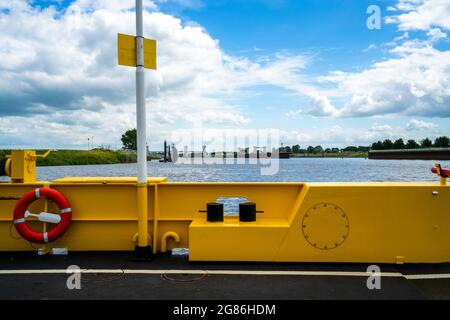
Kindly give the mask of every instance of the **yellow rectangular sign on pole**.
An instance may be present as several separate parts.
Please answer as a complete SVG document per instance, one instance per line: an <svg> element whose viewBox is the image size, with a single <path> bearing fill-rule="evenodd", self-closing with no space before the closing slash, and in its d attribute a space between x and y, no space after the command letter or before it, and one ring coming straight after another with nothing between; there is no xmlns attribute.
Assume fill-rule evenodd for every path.
<svg viewBox="0 0 450 320"><path fill-rule="evenodd" d="M126 66L134 67L138 66L137 65L136 38L137 37L118 33L118 64ZM157 69L156 58L156 40L148 39L144 38L144 68L156 70Z"/></svg>

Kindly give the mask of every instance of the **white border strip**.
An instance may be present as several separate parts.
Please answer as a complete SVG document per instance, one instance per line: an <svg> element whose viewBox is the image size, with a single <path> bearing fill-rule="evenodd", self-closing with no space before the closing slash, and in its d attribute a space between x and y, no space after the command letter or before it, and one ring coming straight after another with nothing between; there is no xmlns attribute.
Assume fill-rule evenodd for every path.
<svg viewBox="0 0 450 320"><path fill-rule="evenodd" d="M446 279L450 279L450 274L419 274L415 275L404 275L405 278L409 280L427 280Z"/></svg>
<svg viewBox="0 0 450 320"><path fill-rule="evenodd" d="M222 275L238 275L261 276L332 276L355 277L367 277L373 274L372 273L362 272L345 272L323 271L263 271L241 270L176 270L170 269L148 270L120 269L83 269L78 272L88 274L96 273L103 274L145 274L149 275L170 274L199 274ZM71 270L61 269L31 269L29 270L0 270L0 275L10 275L33 274L62 274L71 273ZM379 274L383 277L404 277L404 275L400 273L391 273L388 272Z"/></svg>
<svg viewBox="0 0 450 320"><path fill-rule="evenodd" d="M327 276L350 277L368 277L374 274L371 273L363 272L350 272L328 271L276 271L230 270L189 270L157 269L153 270L117 269L83 269L79 271L75 270L71 271L66 269L31 269L29 270L0 270L0 275L22 275L45 274L63 274L80 272L78 273L91 274L95 273L102 274L140 274L149 275L172 274L189 274L194 275L198 274L221 275L237 275L260 276ZM383 272L379 274L381 277L396 278L404 278L408 280L425 280L450 279L450 273L446 274L417 274L405 275L401 273L393 272Z"/></svg>

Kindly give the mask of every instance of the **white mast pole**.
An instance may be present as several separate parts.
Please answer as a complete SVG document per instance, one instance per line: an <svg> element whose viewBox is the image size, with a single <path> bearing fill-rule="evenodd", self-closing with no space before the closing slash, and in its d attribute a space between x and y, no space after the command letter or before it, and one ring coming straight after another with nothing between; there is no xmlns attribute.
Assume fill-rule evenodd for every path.
<svg viewBox="0 0 450 320"><path fill-rule="evenodd" d="M142 0L136 0L136 30L137 58L136 81L136 104L137 126L137 147L138 169L138 183L147 183L147 164L146 141L146 103L145 98L146 94L145 89L144 53L143 21L143 7Z"/></svg>
<svg viewBox="0 0 450 320"><path fill-rule="evenodd" d="M145 90L144 52L143 23L143 7L142 0L136 0L136 45L137 57L136 80L136 105L137 127L137 148L138 166L137 189L138 232L138 244L136 248L136 258L139 260L147 261L152 253L149 245L148 230L148 210L147 187L147 163L146 140L146 110L145 99L146 95Z"/></svg>

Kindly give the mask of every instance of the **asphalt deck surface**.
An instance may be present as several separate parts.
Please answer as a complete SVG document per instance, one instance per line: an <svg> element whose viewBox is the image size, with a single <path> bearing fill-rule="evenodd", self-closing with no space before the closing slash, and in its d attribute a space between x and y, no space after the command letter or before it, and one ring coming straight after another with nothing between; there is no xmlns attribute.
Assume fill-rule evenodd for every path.
<svg viewBox="0 0 450 320"><path fill-rule="evenodd" d="M369 264L317 264L309 263L287 264L249 263L197 263L189 262L186 256L157 255L151 262L133 262L133 253L97 253L71 253L66 256L38 256L34 253L0 253L0 299L133 299L226 300L254 299L259 300L336 299L450 299L450 264L422 265L380 265L381 273L396 273L398 276L381 277L381 290L368 290L366 283L368 278L366 271ZM67 290L66 281L70 275L63 272L70 265L76 265L83 269L95 269L90 273L82 273L81 278L81 290ZM211 274L205 270L237 271L255 271L255 274ZM291 275L289 271L326 272L328 275ZM167 270L199 270L198 274L175 274ZM260 271L276 271L281 275L256 274ZM136 270L150 271L157 270L154 274L139 274ZM340 272L363 273L365 275L341 275ZM419 275L419 279L406 279L412 275ZM41 273L50 270L60 270L54 273ZM102 270L116 270L110 274ZM429 275L431 279L425 279L424 275ZM121 270L131 270L130 274ZM8 271L14 274L4 274Z"/></svg>

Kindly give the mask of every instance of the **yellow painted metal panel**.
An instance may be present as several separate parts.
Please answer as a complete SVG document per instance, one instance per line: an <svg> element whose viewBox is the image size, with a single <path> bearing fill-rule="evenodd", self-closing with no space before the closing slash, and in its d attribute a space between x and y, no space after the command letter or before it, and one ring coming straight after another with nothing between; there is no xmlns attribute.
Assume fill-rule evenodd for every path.
<svg viewBox="0 0 450 320"><path fill-rule="evenodd" d="M450 261L450 234L450 213L445 203L450 198L450 189L437 186L428 186L409 184L390 186L363 184L353 183L346 186L338 185L314 185L309 187L309 193L303 202L291 224L291 228L277 256L277 261L356 262L396 263L397 257L403 256L405 262L439 262ZM320 250L312 246L305 238L301 230L304 216L310 208L321 203L330 203L342 209L348 217L350 229L346 240L336 248L328 250ZM330 230L334 230L335 226L329 225ZM432 192L438 192L437 196Z"/></svg>
<svg viewBox="0 0 450 320"><path fill-rule="evenodd" d="M282 218L286 220L292 209L293 204L302 188L304 184L298 183L294 184L234 183L166 183L158 185L160 214L161 219L186 219L187 216L191 220L205 217L205 213L200 213L199 210L206 210L206 202L213 202L222 197L232 197L247 198L249 201L257 203L257 210L261 210L265 213L258 214L260 217L276 219Z"/></svg>
<svg viewBox="0 0 450 320"><path fill-rule="evenodd" d="M156 40L148 39L144 38L144 68L156 70L157 68L157 45Z"/></svg>
<svg viewBox="0 0 450 320"><path fill-rule="evenodd" d="M127 185L84 185L78 184L76 185L57 185L53 188L63 193L71 205L73 211L72 218L77 221L137 221L137 189L133 184Z"/></svg>
<svg viewBox="0 0 450 320"><path fill-rule="evenodd" d="M128 35L120 34L119 32L118 37L118 64L121 65L133 67L136 67L137 62L136 43L136 37Z"/></svg>
<svg viewBox="0 0 450 320"><path fill-rule="evenodd" d="M16 182L34 182L36 179L36 152L33 150L13 150L11 153L11 163L15 164L11 166L11 179Z"/></svg>
<svg viewBox="0 0 450 320"><path fill-rule="evenodd" d="M18 184L6 183L4 184L0 184L0 202L0 222L4 222L9 223L12 221L13 211L16 204L19 199L27 192L36 188L44 186L38 183L34 184ZM32 209L32 211L38 212L43 206L43 201L36 203ZM0 241L2 236L0 232Z"/></svg>
<svg viewBox="0 0 450 320"><path fill-rule="evenodd" d="M52 245L54 247L66 247L72 251L90 251L94 247L96 251L132 251L137 244L138 243L133 242L133 238L137 231L137 222L125 221L96 221L92 222L73 222L66 234Z"/></svg>
<svg viewBox="0 0 450 320"><path fill-rule="evenodd" d="M259 221L247 223L239 223L238 218L235 217L226 219L223 223L215 223L207 222L206 219L198 219L191 223L189 230L189 249L190 247L189 258L192 261L273 261L285 235L288 230L288 224L283 220L260 219Z"/></svg>
<svg viewBox="0 0 450 320"><path fill-rule="evenodd" d="M119 32L118 37L118 64L126 66L136 67L137 63L136 42L136 38L135 36L120 34ZM148 39L144 39L144 68L157 70L156 40Z"/></svg>

